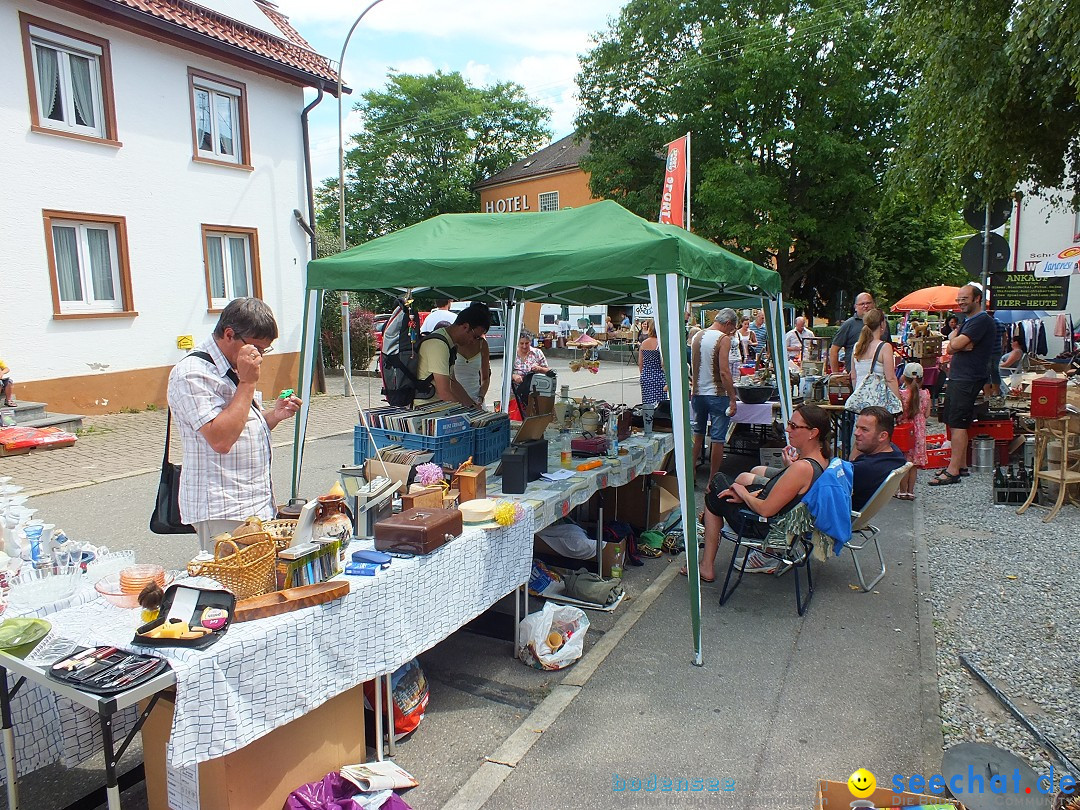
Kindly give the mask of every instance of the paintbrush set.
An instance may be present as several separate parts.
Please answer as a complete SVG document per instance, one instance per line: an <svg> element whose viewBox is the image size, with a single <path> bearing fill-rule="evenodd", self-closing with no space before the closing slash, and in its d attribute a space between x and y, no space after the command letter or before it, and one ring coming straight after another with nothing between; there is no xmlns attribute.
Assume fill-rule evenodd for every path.
<svg viewBox="0 0 1080 810"><path fill-rule="evenodd" d="M48 670L49 677L83 691L99 694L114 694L136 686L156 676L169 666L167 661L157 657L125 652L115 647L104 646L83 649L53 663Z"/></svg>

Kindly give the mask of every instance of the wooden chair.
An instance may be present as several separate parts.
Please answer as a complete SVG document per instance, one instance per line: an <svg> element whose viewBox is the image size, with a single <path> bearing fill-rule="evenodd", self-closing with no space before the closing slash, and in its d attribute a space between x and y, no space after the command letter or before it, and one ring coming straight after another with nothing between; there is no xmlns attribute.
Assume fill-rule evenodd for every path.
<svg viewBox="0 0 1080 810"><path fill-rule="evenodd" d="M910 461L888 475L864 506L861 511L852 511L852 539L845 546L851 553L860 586L864 592L869 592L884 576L887 570L877 536L880 530L869 522L899 490L900 483L913 466ZM871 583L866 583L858 555L869 543L873 544L879 563L879 569Z"/></svg>

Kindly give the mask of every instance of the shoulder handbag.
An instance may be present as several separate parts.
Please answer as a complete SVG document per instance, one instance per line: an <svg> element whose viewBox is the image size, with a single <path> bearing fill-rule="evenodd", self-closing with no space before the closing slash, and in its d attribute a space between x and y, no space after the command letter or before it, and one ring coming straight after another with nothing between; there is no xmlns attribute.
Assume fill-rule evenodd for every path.
<svg viewBox="0 0 1080 810"><path fill-rule="evenodd" d="M181 465L169 463L169 447L171 436L171 408L167 417L167 427L164 453L154 509L149 522L150 531L156 534L172 534L195 533L194 527L181 521L179 505L179 490L181 471Z"/></svg>
<svg viewBox="0 0 1080 810"><path fill-rule="evenodd" d="M876 351L869 371L865 378L858 381L855 391L850 396L845 403L845 410L857 413L867 407L874 406L879 406L894 414L900 413L903 409L900 399L889 389L882 372L875 372L880 353L886 342L882 341Z"/></svg>
<svg viewBox="0 0 1080 810"><path fill-rule="evenodd" d="M167 412L167 429L162 464L154 509L149 522L150 531L156 534L174 534L195 533L194 527L182 521L179 506L179 491L181 472L181 465L173 464L169 461L169 451L171 435L171 408ZM213 359L207 352L195 351L188 356L194 356L213 364ZM235 383L239 382L236 375L231 369L227 376Z"/></svg>

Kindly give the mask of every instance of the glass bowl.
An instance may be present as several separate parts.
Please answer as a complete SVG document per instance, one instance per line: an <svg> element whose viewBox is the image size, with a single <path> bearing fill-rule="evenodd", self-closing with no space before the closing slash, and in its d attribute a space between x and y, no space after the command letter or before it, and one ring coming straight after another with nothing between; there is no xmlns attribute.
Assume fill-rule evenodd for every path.
<svg viewBox="0 0 1080 810"><path fill-rule="evenodd" d="M25 569L16 577L11 580L11 587L8 593L8 609L13 612L31 612L51 604L68 598L75 593L81 581L82 573L78 567L60 567L62 568Z"/></svg>
<svg viewBox="0 0 1080 810"><path fill-rule="evenodd" d="M95 585L95 589L106 601L115 606L126 609L139 608L138 598L140 592L128 593L122 590L120 582L120 572L115 572L100 579ZM171 575L164 573L161 588L166 588L172 583L173 579Z"/></svg>
<svg viewBox="0 0 1080 810"><path fill-rule="evenodd" d="M51 624L43 619L35 618L10 618L0 623L0 648L12 655L19 658L23 658L33 650L37 645L51 630Z"/></svg>
<svg viewBox="0 0 1080 810"><path fill-rule="evenodd" d="M162 566L150 564L139 564L125 568L119 572L119 580L120 590L125 593L137 595L151 582L155 582L164 589L165 571Z"/></svg>
<svg viewBox="0 0 1080 810"><path fill-rule="evenodd" d="M117 574L122 570L135 565L135 552L131 550L125 550L98 555L96 559L87 564L86 571L88 581L95 583L110 574Z"/></svg>

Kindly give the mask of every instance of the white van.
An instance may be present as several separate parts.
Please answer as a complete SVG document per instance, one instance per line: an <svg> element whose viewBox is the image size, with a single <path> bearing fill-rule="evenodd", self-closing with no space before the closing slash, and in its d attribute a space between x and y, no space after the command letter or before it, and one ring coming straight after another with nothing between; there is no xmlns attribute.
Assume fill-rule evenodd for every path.
<svg viewBox="0 0 1080 810"><path fill-rule="evenodd" d="M499 306L490 306L491 314L491 326L486 336L489 346L489 355L494 356L503 356L505 344L505 321L503 309ZM471 302L467 301L455 301L450 304L450 311L455 313L460 312L467 308Z"/></svg>

